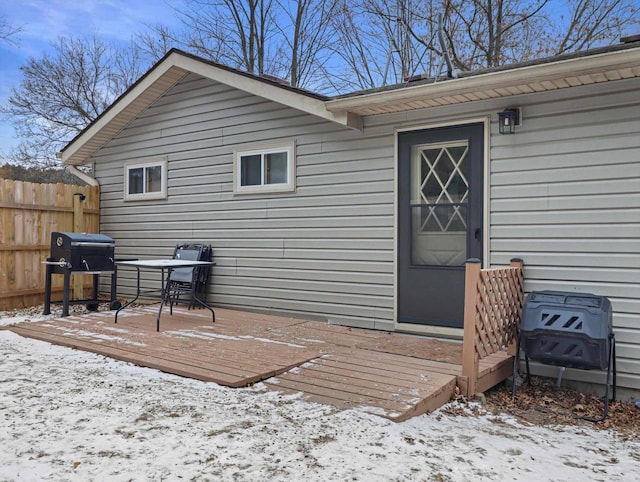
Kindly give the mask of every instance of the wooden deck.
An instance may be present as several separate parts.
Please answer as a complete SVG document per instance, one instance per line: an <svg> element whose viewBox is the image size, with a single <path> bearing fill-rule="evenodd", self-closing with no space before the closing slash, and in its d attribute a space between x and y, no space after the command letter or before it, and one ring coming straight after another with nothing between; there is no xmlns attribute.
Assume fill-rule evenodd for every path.
<svg viewBox="0 0 640 482"><path fill-rule="evenodd" d="M161 319L161 332L154 331L157 305L122 311L114 325L114 311L98 312L39 322L22 323L7 328L20 335L99 354L166 372L232 387L244 387L262 380L269 389L287 393L302 393L303 398L344 408L361 407L365 410L398 421L437 409L451 398L457 385L464 386L466 381L461 375L462 345L413 336L349 328L317 322L216 308L216 323L211 323L209 311L174 308L173 317L165 309ZM512 358L501 352L490 356L480 362L479 390L485 390L510 376Z"/></svg>

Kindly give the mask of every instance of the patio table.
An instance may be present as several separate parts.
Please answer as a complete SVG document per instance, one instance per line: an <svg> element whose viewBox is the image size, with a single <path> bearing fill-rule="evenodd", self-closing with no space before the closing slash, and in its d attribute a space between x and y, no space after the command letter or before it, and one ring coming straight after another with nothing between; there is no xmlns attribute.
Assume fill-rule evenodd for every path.
<svg viewBox="0 0 640 482"><path fill-rule="evenodd" d="M115 324L117 321L119 312L129 306L137 300L140 295L155 295L160 297L161 301L156 322L156 329L159 333L160 318L164 304L169 303L172 311L172 305L169 292L166 281L168 281L172 269L181 268L210 267L215 265L215 262L175 259L147 259L145 260L137 260L115 261L116 265L126 267L132 267L137 269L137 275L136 296L130 301L117 310L115 316ZM160 271L161 275L161 288L157 289L141 291L140 286L140 273L142 269L147 269ZM194 291L193 296L194 301L200 305L210 310L212 314L212 322L215 322L215 314L213 308L204 301L198 298Z"/></svg>

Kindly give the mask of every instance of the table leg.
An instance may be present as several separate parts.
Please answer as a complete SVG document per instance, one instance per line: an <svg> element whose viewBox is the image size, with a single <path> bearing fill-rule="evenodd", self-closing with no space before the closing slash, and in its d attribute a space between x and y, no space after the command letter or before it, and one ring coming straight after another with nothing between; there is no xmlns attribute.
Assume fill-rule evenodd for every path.
<svg viewBox="0 0 640 482"><path fill-rule="evenodd" d="M167 292L165 285L165 269L161 267L161 301L157 316L156 327L157 332L159 332L160 320L161 313L166 300Z"/></svg>
<svg viewBox="0 0 640 482"><path fill-rule="evenodd" d="M136 296L130 301L118 309L115 314L115 323L117 324L118 315L120 311L129 306L137 300L140 294L140 268L136 266L137 272L137 289Z"/></svg>
<svg viewBox="0 0 640 482"><path fill-rule="evenodd" d="M117 266L114 262L114 266L113 271L111 275L110 292L110 309L113 309L114 304L117 299Z"/></svg>
<svg viewBox="0 0 640 482"><path fill-rule="evenodd" d="M200 299L196 296L195 292L193 292L192 295L192 300L194 300L199 304L205 308L209 309L211 311L212 315L212 322L216 323L215 322L215 313L212 307L211 307L205 302Z"/></svg>

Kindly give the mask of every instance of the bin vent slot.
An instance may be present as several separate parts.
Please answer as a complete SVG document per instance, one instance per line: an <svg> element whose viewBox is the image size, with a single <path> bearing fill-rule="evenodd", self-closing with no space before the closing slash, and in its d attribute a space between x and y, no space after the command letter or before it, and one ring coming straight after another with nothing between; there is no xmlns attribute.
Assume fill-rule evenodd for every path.
<svg viewBox="0 0 640 482"><path fill-rule="evenodd" d="M566 329L570 328L574 323L580 319L578 316L572 316L564 323L563 328ZM581 329L582 325L583 324L579 323L574 327L577 330Z"/></svg>
<svg viewBox="0 0 640 482"><path fill-rule="evenodd" d="M568 344L564 352L564 356L570 356L580 358L582 357L582 351L580 347L576 344Z"/></svg>
<svg viewBox="0 0 640 482"><path fill-rule="evenodd" d="M541 340L540 346L541 346L543 352L547 353L551 353L552 352L558 347L559 343L557 342L553 342L546 340Z"/></svg>
<svg viewBox="0 0 640 482"><path fill-rule="evenodd" d="M558 314L553 314L544 312L543 314L542 312L542 321L544 322L545 326L551 326L559 319L560 315ZM546 319L549 318L548 320Z"/></svg>

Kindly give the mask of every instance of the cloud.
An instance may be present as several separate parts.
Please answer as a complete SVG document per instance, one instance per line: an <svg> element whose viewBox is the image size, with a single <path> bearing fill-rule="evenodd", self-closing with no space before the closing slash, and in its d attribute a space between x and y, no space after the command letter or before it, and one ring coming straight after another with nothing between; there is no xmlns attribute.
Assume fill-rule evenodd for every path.
<svg viewBox="0 0 640 482"><path fill-rule="evenodd" d="M88 0L82 1L56 0L25 0L12 3L3 8L3 12L12 23L22 26L23 30L20 35L22 44L31 56L31 46L54 42L59 36L71 36L78 37L95 34L104 39L124 42L129 41L134 34L144 29L145 23L168 22L174 21L173 9L165 3L157 0Z"/></svg>

